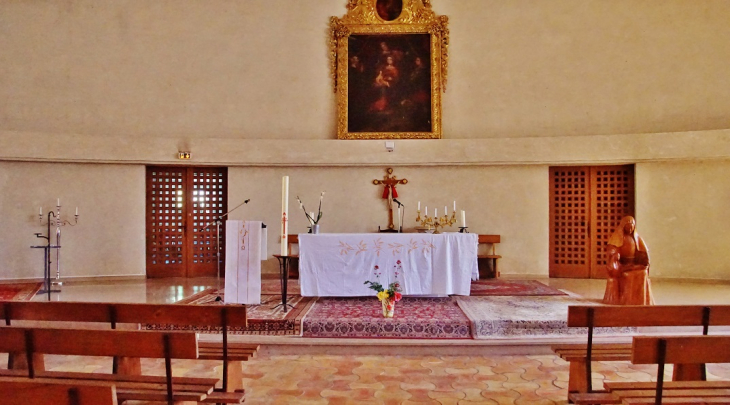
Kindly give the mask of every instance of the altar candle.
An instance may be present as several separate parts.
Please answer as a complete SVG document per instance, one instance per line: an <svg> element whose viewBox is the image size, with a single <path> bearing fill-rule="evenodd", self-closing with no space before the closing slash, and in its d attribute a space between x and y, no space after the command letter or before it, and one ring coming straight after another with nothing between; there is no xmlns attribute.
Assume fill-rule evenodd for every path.
<svg viewBox="0 0 730 405"><path fill-rule="evenodd" d="M282 176L282 206L281 229L281 256L288 256L288 245L287 241L288 227L288 206L289 184L289 176Z"/></svg>
<svg viewBox="0 0 730 405"><path fill-rule="evenodd" d="M42 216L43 215L42 208L41 206L39 209L39 215Z"/></svg>
<svg viewBox="0 0 730 405"><path fill-rule="evenodd" d="M60 198L58 198L57 201L57 207L60 207Z"/></svg>
<svg viewBox="0 0 730 405"><path fill-rule="evenodd" d="M398 232L401 232L401 227L402 229L401 222L401 213L402 207L399 206L398 209Z"/></svg>
<svg viewBox="0 0 730 405"><path fill-rule="evenodd" d="M418 201L418 211L420 211L421 207L421 203L422 202Z"/></svg>
<svg viewBox="0 0 730 405"><path fill-rule="evenodd" d="M447 216L448 216L447 207L446 205L444 208L444 215Z"/></svg>
<svg viewBox="0 0 730 405"><path fill-rule="evenodd" d="M429 207L425 206L425 216L428 216L428 208Z"/></svg>
<svg viewBox="0 0 730 405"><path fill-rule="evenodd" d="M461 210L461 227L466 227L465 216L465 211L463 210Z"/></svg>
<svg viewBox="0 0 730 405"><path fill-rule="evenodd" d="M434 218L438 218L437 209L436 207L434 210Z"/></svg>
<svg viewBox="0 0 730 405"><path fill-rule="evenodd" d="M76 207L75 215L78 216L79 215L78 211L78 207Z"/></svg>
<svg viewBox="0 0 730 405"><path fill-rule="evenodd" d="M453 204L453 210L455 213L456 209L456 202L454 199Z"/></svg>

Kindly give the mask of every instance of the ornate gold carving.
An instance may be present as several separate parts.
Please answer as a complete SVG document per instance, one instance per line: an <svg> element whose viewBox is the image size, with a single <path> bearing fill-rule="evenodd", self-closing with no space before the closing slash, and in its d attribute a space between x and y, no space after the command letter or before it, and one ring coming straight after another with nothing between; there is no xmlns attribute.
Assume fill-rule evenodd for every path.
<svg viewBox="0 0 730 405"><path fill-rule="evenodd" d="M431 0L402 0L403 6L401 14L393 21L384 21L377 13L376 6L377 0L349 0L346 14L340 18L334 16L330 18L330 37L329 42L331 75L337 102L337 133L339 139L432 139L441 137L441 92L445 91L448 60L449 33L447 16L437 16L431 9ZM348 132L348 44L351 35L407 35L410 34L430 34L431 112L431 132Z"/></svg>

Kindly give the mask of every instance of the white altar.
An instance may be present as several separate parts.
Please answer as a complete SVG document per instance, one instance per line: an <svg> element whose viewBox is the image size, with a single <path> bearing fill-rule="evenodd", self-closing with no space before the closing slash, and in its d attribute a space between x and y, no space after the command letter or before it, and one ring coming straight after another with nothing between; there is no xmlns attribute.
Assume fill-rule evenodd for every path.
<svg viewBox="0 0 730 405"><path fill-rule="evenodd" d="M478 279L477 254L478 239L476 234L456 233L432 234L418 233L379 233L375 234L299 234L299 269L301 296L371 296L376 293L363 282L368 281L378 281L386 288L393 281L399 281L403 295L469 295L471 279Z"/></svg>

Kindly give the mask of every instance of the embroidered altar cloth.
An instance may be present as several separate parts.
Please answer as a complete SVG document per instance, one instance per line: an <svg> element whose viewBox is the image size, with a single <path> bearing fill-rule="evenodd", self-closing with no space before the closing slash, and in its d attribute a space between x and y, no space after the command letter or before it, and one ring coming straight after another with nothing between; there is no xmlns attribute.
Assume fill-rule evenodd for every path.
<svg viewBox="0 0 730 405"><path fill-rule="evenodd" d="M301 296L371 296L376 293L363 282L368 281L380 282L387 290L389 283L398 280L404 295L469 295L471 279L478 280L477 253L477 235L456 233L432 234L410 233L372 234L299 234L299 267Z"/></svg>

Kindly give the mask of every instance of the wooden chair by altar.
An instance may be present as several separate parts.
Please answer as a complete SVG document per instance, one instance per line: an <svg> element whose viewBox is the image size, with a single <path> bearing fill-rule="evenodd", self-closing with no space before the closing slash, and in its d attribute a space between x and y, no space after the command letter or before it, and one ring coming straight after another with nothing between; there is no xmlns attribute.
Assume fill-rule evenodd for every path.
<svg viewBox="0 0 730 405"><path fill-rule="evenodd" d="M606 247L608 278L603 302L607 304L620 305L653 305L654 303L649 276L649 256L648 249L644 241L636 231L636 220L629 215L621 219L619 226L610 237Z"/></svg>

